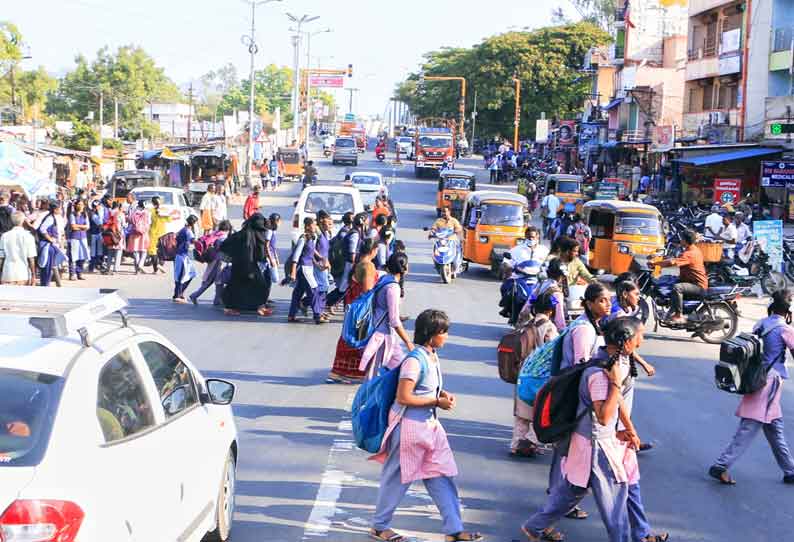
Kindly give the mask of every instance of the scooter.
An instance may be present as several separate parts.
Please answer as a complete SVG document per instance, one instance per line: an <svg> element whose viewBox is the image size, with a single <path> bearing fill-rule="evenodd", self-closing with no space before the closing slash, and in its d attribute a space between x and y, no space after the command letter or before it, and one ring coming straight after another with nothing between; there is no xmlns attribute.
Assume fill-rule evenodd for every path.
<svg viewBox="0 0 794 542"><path fill-rule="evenodd" d="M383 162L385 158L385 154L384 151L380 150L378 151L376 151L376 157L378 161Z"/></svg>
<svg viewBox="0 0 794 542"><path fill-rule="evenodd" d="M737 285L744 288L751 288L758 284L766 295L771 295L776 291L786 287L786 280L785 275L773 269L769 262L769 257L755 241L749 241L745 247L737 252L736 257L732 260L726 259L708 266L707 270L709 285Z"/></svg>
<svg viewBox="0 0 794 542"><path fill-rule="evenodd" d="M430 238L434 240L433 251L433 258L434 266L441 279L444 284L448 284L455 278L458 271L458 263L460 259L460 243L453 229L449 228L444 228L433 233Z"/></svg>
<svg viewBox="0 0 794 542"><path fill-rule="evenodd" d="M332 152L331 148L327 147L325 147L323 151L323 154L325 158L327 158L331 157L332 153Z"/></svg>
<svg viewBox="0 0 794 542"><path fill-rule="evenodd" d="M650 312L654 315L654 332L660 327L687 332L709 344L719 344L733 337L738 329L738 316L737 299L743 295L749 293L749 289L737 285L708 288L702 297L695 299L684 298L683 307L683 315L687 318L685 322L671 322L667 317L667 313L671 306L674 285L679 281L677 277L665 275L656 280L648 264L635 258L632 262L630 270L637 276L637 283L641 293L640 306L644 314Z"/></svg>

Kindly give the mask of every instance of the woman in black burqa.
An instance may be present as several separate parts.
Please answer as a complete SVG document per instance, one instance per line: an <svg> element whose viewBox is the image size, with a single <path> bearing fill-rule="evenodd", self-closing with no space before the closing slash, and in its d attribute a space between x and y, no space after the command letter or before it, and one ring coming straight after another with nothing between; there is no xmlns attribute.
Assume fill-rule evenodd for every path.
<svg viewBox="0 0 794 542"><path fill-rule="evenodd" d="M267 256L268 242L266 237L267 221L262 214L256 213L243 223L241 230L229 236L222 246L222 251L231 258L231 272L229 281L224 290L223 301L226 315L237 315L242 311L254 311L261 316L270 316L273 312L265 306L270 294L271 282Z"/></svg>

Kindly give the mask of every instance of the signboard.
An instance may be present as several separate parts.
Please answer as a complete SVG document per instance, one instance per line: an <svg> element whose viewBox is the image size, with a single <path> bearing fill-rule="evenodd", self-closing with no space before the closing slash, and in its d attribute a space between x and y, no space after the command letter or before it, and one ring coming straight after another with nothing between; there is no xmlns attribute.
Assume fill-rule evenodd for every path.
<svg viewBox="0 0 794 542"><path fill-rule="evenodd" d="M544 144L548 142L549 126L549 119L536 119L536 134L535 141L538 143L542 143Z"/></svg>
<svg viewBox="0 0 794 542"><path fill-rule="evenodd" d="M570 120L564 120L559 122L558 141L559 146L568 146L573 145L575 133L576 121Z"/></svg>
<svg viewBox="0 0 794 542"><path fill-rule="evenodd" d="M721 205L728 204L735 204L741 199L741 190L742 182L738 179L722 179L716 178L714 181L714 202Z"/></svg>
<svg viewBox="0 0 794 542"><path fill-rule="evenodd" d="M652 135L653 135L651 150L657 152L666 152L672 149L675 144L674 131L674 127L670 125L663 126L656 126Z"/></svg>
<svg viewBox="0 0 794 542"><path fill-rule="evenodd" d="M781 272L783 263L783 251L782 247L783 231L783 220L770 220L766 221L753 221L753 239L757 242L759 247L768 255L770 267Z"/></svg>
<svg viewBox="0 0 794 542"><path fill-rule="evenodd" d="M794 162L762 161L761 170L761 186L767 188L783 188L788 185L794 187Z"/></svg>
<svg viewBox="0 0 794 542"><path fill-rule="evenodd" d="M611 182L599 182L596 188L595 199L600 200L615 199L619 199L621 188L623 188L623 183Z"/></svg>
<svg viewBox="0 0 794 542"><path fill-rule="evenodd" d="M356 120L355 115L356 114L351 113L347 113L344 118L345 122L353 122Z"/></svg>
<svg viewBox="0 0 794 542"><path fill-rule="evenodd" d="M309 86L313 87L332 88L343 88L345 79L344 75L311 75L309 78Z"/></svg>

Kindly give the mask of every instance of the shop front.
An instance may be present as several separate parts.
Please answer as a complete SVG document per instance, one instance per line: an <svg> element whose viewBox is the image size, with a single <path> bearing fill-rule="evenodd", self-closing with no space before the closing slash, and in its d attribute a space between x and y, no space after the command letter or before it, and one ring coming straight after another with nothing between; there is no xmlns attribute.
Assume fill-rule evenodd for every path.
<svg viewBox="0 0 794 542"><path fill-rule="evenodd" d="M790 222L794 222L794 161L762 161L761 165L760 198L761 205L769 209L773 219L780 219Z"/></svg>

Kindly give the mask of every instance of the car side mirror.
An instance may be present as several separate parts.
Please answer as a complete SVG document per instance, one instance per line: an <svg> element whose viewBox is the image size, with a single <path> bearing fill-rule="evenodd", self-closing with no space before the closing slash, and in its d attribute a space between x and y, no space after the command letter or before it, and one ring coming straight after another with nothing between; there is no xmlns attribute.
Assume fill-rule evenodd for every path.
<svg viewBox="0 0 794 542"><path fill-rule="evenodd" d="M216 405L228 405L232 402L236 390L235 385L225 380L210 378L205 381L207 392L202 398L202 403L210 403Z"/></svg>
<svg viewBox="0 0 794 542"><path fill-rule="evenodd" d="M188 385L181 385L170 391L162 400L162 404L164 411L167 416L171 416L179 412L183 409L187 399L187 395Z"/></svg>

